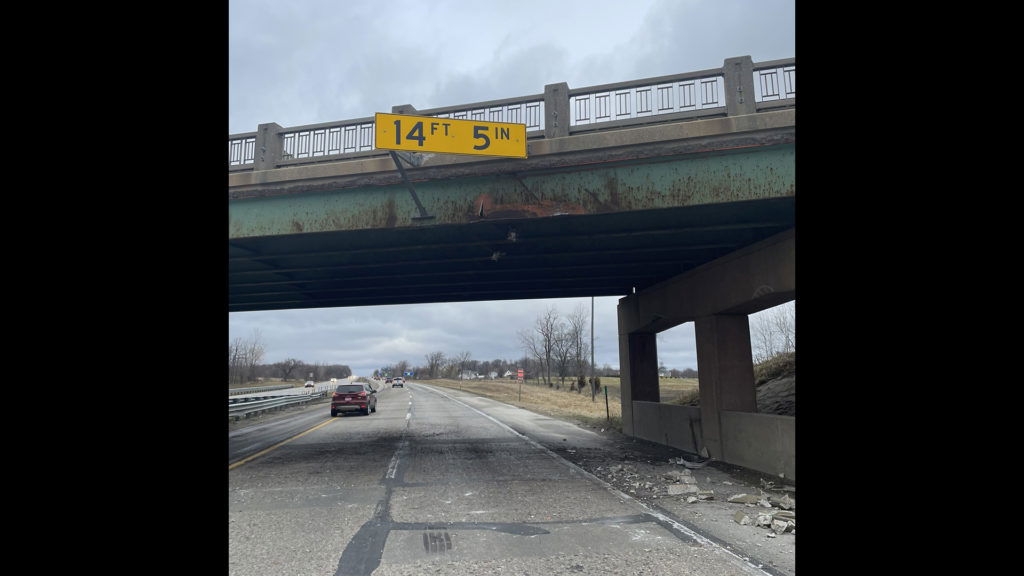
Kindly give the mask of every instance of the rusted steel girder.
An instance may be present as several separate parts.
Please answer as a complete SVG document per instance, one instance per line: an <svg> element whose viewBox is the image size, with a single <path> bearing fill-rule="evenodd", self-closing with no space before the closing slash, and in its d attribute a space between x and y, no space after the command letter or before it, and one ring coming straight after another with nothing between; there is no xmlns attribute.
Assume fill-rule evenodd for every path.
<svg viewBox="0 0 1024 576"><path fill-rule="evenodd" d="M596 162L544 170L528 170L460 177L427 178L416 169L406 170L421 203L419 207L400 178L398 183L317 190L232 201L229 205L229 234L231 238L315 232L424 226L420 217L423 209L433 217L424 224L464 224L489 220L552 217L569 214L594 214L745 201L795 195L795 149L792 143L728 148L714 153L655 156L638 159Z"/></svg>

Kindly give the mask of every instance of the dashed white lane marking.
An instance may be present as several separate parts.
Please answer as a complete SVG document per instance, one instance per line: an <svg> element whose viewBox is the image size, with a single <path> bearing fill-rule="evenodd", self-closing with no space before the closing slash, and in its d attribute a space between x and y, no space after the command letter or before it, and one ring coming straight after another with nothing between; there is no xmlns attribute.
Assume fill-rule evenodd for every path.
<svg viewBox="0 0 1024 576"><path fill-rule="evenodd" d="M404 437L398 448L395 452L391 460L386 477L389 479L394 479L400 459L400 455L407 445L407 441Z"/></svg>
<svg viewBox="0 0 1024 576"><path fill-rule="evenodd" d="M394 479L397 471L398 465L400 461L400 456L408 444L408 440L405 434L405 430L403 430L403 437L390 462L386 477L389 479ZM407 422L407 428L411 417L412 406L411 393L410 391L410 396L409 407L405 418Z"/></svg>

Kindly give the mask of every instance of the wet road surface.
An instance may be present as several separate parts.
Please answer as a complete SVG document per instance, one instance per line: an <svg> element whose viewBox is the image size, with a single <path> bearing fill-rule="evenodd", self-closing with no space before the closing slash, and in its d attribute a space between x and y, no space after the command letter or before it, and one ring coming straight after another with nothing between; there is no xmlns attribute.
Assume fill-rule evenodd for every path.
<svg viewBox="0 0 1024 576"><path fill-rule="evenodd" d="M498 410L480 410L484 403L420 384L408 384L406 388L381 388L376 413L329 418L329 407L288 421L287 427L256 426L233 433L229 439L229 572L233 575L307 575L531 574L676 574L705 575L766 574L726 549L602 483L521 433L530 425ZM538 430L538 434L563 432Z"/></svg>

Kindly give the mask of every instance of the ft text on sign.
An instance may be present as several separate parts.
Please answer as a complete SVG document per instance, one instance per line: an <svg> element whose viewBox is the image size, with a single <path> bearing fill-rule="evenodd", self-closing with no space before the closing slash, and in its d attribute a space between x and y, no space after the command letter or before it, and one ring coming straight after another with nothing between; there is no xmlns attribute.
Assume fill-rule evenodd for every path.
<svg viewBox="0 0 1024 576"><path fill-rule="evenodd" d="M375 147L379 149L476 155L526 158L526 124L518 124L378 113L375 116Z"/></svg>

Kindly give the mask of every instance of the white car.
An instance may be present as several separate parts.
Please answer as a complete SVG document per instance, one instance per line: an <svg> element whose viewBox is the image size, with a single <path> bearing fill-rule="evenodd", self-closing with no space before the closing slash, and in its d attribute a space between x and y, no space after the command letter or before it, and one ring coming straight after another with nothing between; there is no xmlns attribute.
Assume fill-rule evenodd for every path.
<svg viewBox="0 0 1024 576"><path fill-rule="evenodd" d="M315 387L315 383L312 381L306 381L304 387L307 388L311 388Z"/></svg>

